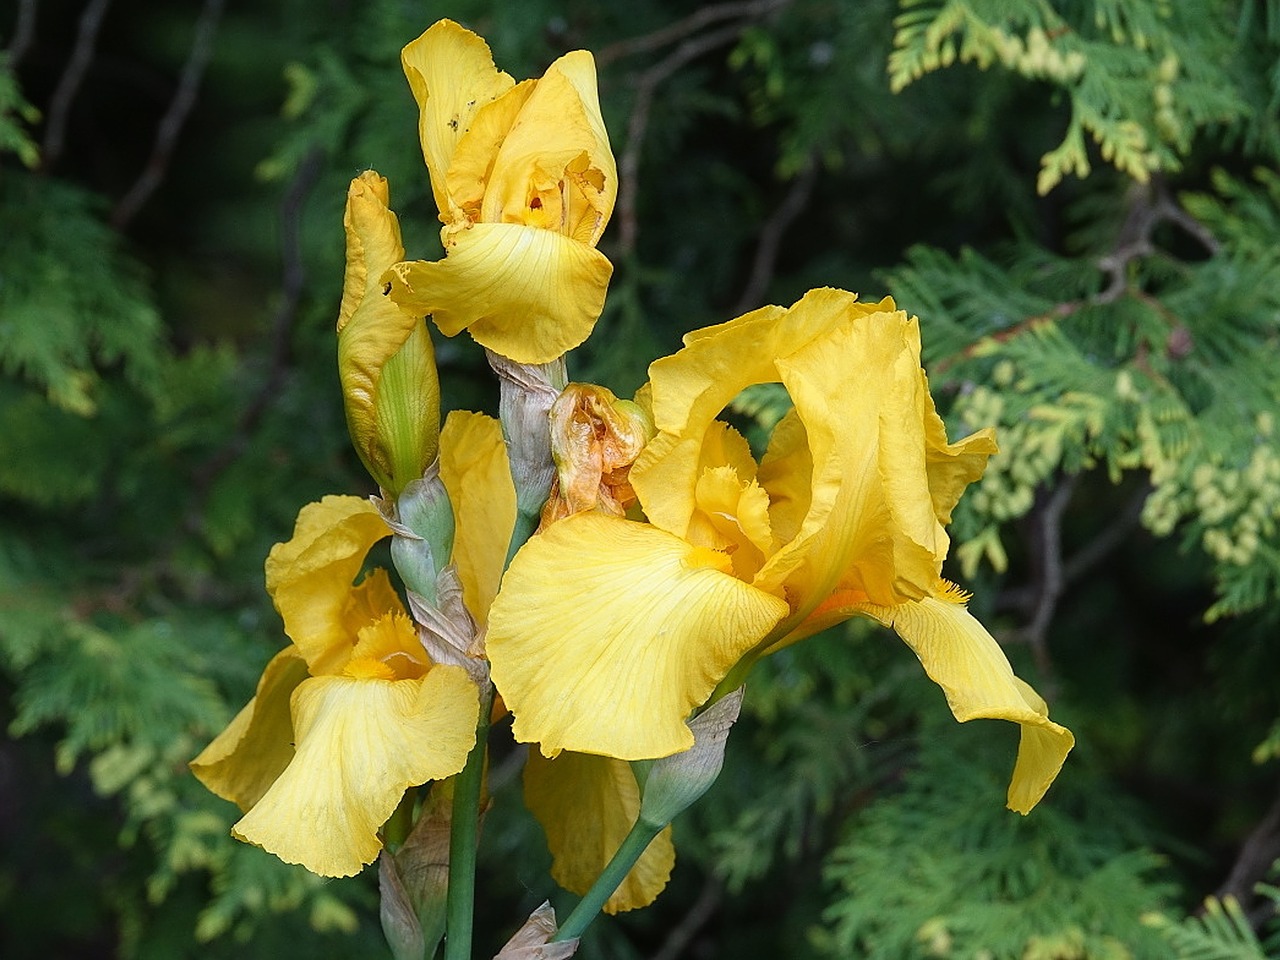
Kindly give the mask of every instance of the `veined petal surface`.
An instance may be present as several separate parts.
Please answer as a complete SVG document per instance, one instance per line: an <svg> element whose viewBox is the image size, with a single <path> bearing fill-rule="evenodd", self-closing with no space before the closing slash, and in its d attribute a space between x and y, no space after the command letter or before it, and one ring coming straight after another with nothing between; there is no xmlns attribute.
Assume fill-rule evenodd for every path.
<svg viewBox="0 0 1280 960"><path fill-rule="evenodd" d="M279 652L267 665L259 681L255 695L224 730L190 764L193 774L213 793L238 805L242 811L247 810L258 801L293 758L295 740L290 710L290 698L295 688L308 677L306 664L295 647L291 646Z"/></svg>
<svg viewBox="0 0 1280 960"><path fill-rule="evenodd" d="M788 613L787 603L731 576L725 555L695 546L651 526L587 512L558 521L529 541L514 558L491 610L486 644L495 684L513 714L516 740L539 743L548 757L567 749L631 760L665 756L689 748L694 740L684 721L692 710L703 703L730 668Z"/></svg>
<svg viewBox="0 0 1280 960"><path fill-rule="evenodd" d="M526 805L543 827L553 859L552 876L563 888L579 895L584 895L608 863L638 818L641 794L629 763L614 758L567 752L549 760L531 748L524 772L524 794ZM651 903L667 884L676 857L669 826L656 837L602 909L611 914L643 907Z"/></svg>
<svg viewBox="0 0 1280 960"><path fill-rule="evenodd" d="M1047 706L1029 685L1017 678L998 644L962 604L935 597L888 608L865 606L860 610L893 628L917 655L930 678L942 688L952 713L960 723L977 718L1002 719L1018 723L1022 729L1019 752L1007 798L1009 808L1025 815L1036 805L1052 783L1075 742L1069 730L1049 720Z"/></svg>
<svg viewBox="0 0 1280 960"><path fill-rule="evenodd" d="M356 637L350 631L347 611L353 600L352 582L360 570L371 546L392 531L370 501L352 496L331 495L301 508L291 540L274 545L265 564L267 589L284 622L285 631L305 659L313 676L339 672L349 657Z"/></svg>
<svg viewBox="0 0 1280 960"><path fill-rule="evenodd" d="M293 721L298 745L293 759L262 798L232 829L237 838L259 845L288 863L299 863L321 876L350 876L375 859L381 847L377 834L408 788L459 772L473 743L478 709L478 692L460 667L436 666L421 679L392 681L343 677L315 677L302 682L293 695Z"/></svg>
<svg viewBox="0 0 1280 960"><path fill-rule="evenodd" d="M548 363L585 341L602 311L612 266L607 258L592 246L549 230L509 223L478 223L452 237L444 260L397 263L383 278L392 284L391 297L411 312L429 315L447 337L467 328L478 343L518 363Z"/></svg>

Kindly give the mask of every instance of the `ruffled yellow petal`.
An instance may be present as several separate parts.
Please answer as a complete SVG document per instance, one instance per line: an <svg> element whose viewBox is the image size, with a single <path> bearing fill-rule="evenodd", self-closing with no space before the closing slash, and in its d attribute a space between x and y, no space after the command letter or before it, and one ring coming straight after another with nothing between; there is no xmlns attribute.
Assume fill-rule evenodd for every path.
<svg viewBox="0 0 1280 960"><path fill-rule="evenodd" d="M574 51L562 57L550 66L533 90L496 154L482 207L482 219L487 222L522 223L556 231L584 243L594 245L602 233L612 211L617 191L617 173L598 102L594 61L587 51Z"/></svg>
<svg viewBox="0 0 1280 960"><path fill-rule="evenodd" d="M481 414L455 411L449 414L441 434L440 472L454 509L456 531L453 556L463 588L464 602L478 624L483 625L488 621L489 609L501 580L506 553L516 515L516 498L499 421Z"/></svg>
<svg viewBox="0 0 1280 960"><path fill-rule="evenodd" d="M953 443L948 442L944 423L937 414L925 379L924 393L929 399L925 420L926 442L926 465L929 487L937 519L943 526L950 523L953 510L967 486L982 477L988 458L999 452L993 428L985 428Z"/></svg>
<svg viewBox="0 0 1280 960"><path fill-rule="evenodd" d="M412 314L382 294L381 275L404 257L398 221L388 207L388 182L371 170L352 180L344 220L347 236L347 266L338 324L338 363L348 427L357 453L377 483L393 493L418 476L435 455L439 423L439 387L432 345L421 314Z"/></svg>
<svg viewBox="0 0 1280 960"><path fill-rule="evenodd" d="M589 245L551 231L510 223L479 223L455 235L443 261L399 263L383 278L392 284L391 297L412 313L429 314L447 337L467 328L478 343L518 363L547 363L582 343L589 335L603 307L612 265L606 257Z"/></svg>
<svg viewBox="0 0 1280 960"><path fill-rule="evenodd" d="M1025 815L1036 805L1054 780L1075 741L1069 730L1049 720L1047 706L1032 688L1015 676L1000 646L962 604L930 596L922 600L889 608L865 606L859 610L892 627L917 655L930 678L943 689L952 713L960 723L977 718L1002 719L1018 723L1022 729L1018 757L1008 792L1008 807Z"/></svg>
<svg viewBox="0 0 1280 960"><path fill-rule="evenodd" d="M482 38L449 20L440 20L403 48L401 55L402 66L420 111L419 131L424 158L429 172L436 203L442 215L449 215L450 207L445 178L459 140L469 128L473 117L480 108L502 95L515 84L510 76L497 70L489 47Z"/></svg>
<svg viewBox="0 0 1280 960"><path fill-rule="evenodd" d="M731 667L788 612L786 603L727 574L728 558L647 525L588 512L558 521L525 545L513 561L491 610L487 643L494 681L515 717L513 731L518 741L540 743L543 755L552 756L565 749L631 760L665 756L688 748L694 741L684 721L692 710L702 704Z"/></svg>
<svg viewBox="0 0 1280 960"><path fill-rule="evenodd" d="M246 810L253 806L288 765L294 754L294 735L289 706L291 693L307 676L306 663L292 645L277 654L267 665L258 683L256 694L232 721L190 764L193 774L212 792Z"/></svg>
<svg viewBox="0 0 1280 960"><path fill-rule="evenodd" d="M237 838L259 845L288 863L298 863L323 876L349 876L376 858L381 846L377 833L408 788L459 772L473 743L479 702L476 689L461 668L437 666L419 680L390 681L339 677L310 678L293 693L293 718L298 746L294 758L263 797L232 829Z"/></svg>
<svg viewBox="0 0 1280 960"><path fill-rule="evenodd" d="M339 672L350 656L355 637L350 630L348 610L353 601L352 582L360 570L370 546L391 533L385 521L371 502L354 496L327 496L317 503L307 504L299 513L291 540L274 545L265 563L267 588L284 622L285 631L305 659L313 676Z"/></svg>
<svg viewBox="0 0 1280 960"><path fill-rule="evenodd" d="M525 804L542 825L553 857L552 876L562 887L578 895L585 894L608 863L639 816L640 793L629 763L611 758L566 752L550 760L531 749L524 773ZM668 826L653 841L603 908L609 914L645 907L664 889L674 864L675 853Z"/></svg>

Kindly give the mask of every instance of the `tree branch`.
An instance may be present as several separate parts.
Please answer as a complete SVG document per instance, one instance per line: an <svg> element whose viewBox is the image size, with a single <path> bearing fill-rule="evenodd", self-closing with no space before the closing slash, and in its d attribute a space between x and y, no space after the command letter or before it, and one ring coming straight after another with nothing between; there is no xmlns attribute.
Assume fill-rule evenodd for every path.
<svg viewBox="0 0 1280 960"><path fill-rule="evenodd" d="M597 65L601 66L634 54L652 51L680 40L721 20L738 18L749 19L763 16L785 5L791 0L748 0L748 2L731 2L705 6L689 16L647 34L615 42L602 47L596 54Z"/></svg>
<svg viewBox="0 0 1280 960"><path fill-rule="evenodd" d="M13 34L7 51L10 69L14 69L30 47L34 39L35 26L38 0L19 0L17 12L14 23Z"/></svg>
<svg viewBox="0 0 1280 960"><path fill-rule="evenodd" d="M818 165L815 157L810 156L800 173L793 180L783 200L761 228L750 275L746 286L733 312L739 315L760 305L767 292L775 268L782 237L790 226L803 211L807 204L817 179Z"/></svg>
<svg viewBox="0 0 1280 960"><path fill-rule="evenodd" d="M241 415L232 436L192 477L193 497L186 524L188 530L197 531L205 502L215 480L243 451L271 401L278 393L288 366L291 333L305 284L305 268L302 260L300 230L302 207L324 168L325 153L322 147L313 146L299 165L281 202L280 214L282 271L282 298L272 323L270 352L267 373L260 387Z"/></svg>
<svg viewBox="0 0 1280 960"><path fill-rule="evenodd" d="M1280 795L1276 796L1267 812L1245 839L1228 876L1216 893L1217 897L1233 896L1248 910L1248 905L1254 898L1253 886L1266 877L1280 856ZM1271 905L1267 903L1266 915L1272 915ZM1254 911L1249 911L1250 919L1254 920Z"/></svg>
<svg viewBox="0 0 1280 960"><path fill-rule="evenodd" d="M683 919L671 929L660 948L652 956L649 960L678 960L702 927L712 918L719 907L723 896L723 889L716 877L708 875L698 898L689 909Z"/></svg>
<svg viewBox="0 0 1280 960"><path fill-rule="evenodd" d="M203 74L212 53L214 39L226 0L205 0L196 23L190 52L182 70L177 88L166 112L160 121L151 154L138 178L116 205L111 216L111 225L119 230L128 224L159 186L166 172L179 134L195 102Z"/></svg>
<svg viewBox="0 0 1280 960"><path fill-rule="evenodd" d="M51 167L59 158L63 150L68 119L73 100L92 61L98 36L111 0L90 0L79 20L76 44L51 98L48 113L49 118L41 149L41 168Z"/></svg>

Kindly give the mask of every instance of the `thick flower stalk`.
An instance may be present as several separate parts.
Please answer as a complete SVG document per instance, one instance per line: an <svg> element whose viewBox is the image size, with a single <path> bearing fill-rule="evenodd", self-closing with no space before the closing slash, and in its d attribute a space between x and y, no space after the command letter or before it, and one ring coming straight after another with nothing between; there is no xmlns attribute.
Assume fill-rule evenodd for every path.
<svg viewBox="0 0 1280 960"><path fill-rule="evenodd" d="M213 792L238 804L245 813L232 829L235 836L323 876L352 876L376 858L382 845L377 832L399 804L406 789L459 772L474 741L478 704L477 690L462 668L433 664L384 570L376 570L353 586L370 547L391 532L373 504L357 497L331 496L302 508L291 540L275 545L266 563L267 586L292 643L266 666L255 696L226 729L191 764L196 776Z"/></svg>
<svg viewBox="0 0 1280 960"><path fill-rule="evenodd" d="M685 721L730 676L739 676L759 655L854 615L868 616L893 627L944 691L956 719L999 718L1019 723L1023 735L1007 801L1012 809L1027 813L1047 790L1074 741L1068 730L1049 720L1044 702L1014 674L998 645L965 607L963 594L940 577L949 542L944 526L966 485L979 477L996 446L989 430L949 444L920 366L918 325L887 300L867 305L844 291L814 290L789 309L766 307L727 323L687 334L683 350L650 366L650 395L656 432L628 473L647 523L593 511L568 516L533 538L512 564L490 613L487 644L494 681L513 714L516 739L538 743L549 758L565 750L631 760L668 756L689 748L693 738ZM788 389L795 407L777 426L759 463L744 438L716 417L743 388L778 381Z"/></svg>
<svg viewBox="0 0 1280 960"><path fill-rule="evenodd" d="M611 215L617 192L616 167L599 107L593 58L585 51L573 51L556 60L540 79L518 83L496 68L486 41L449 20L439 21L402 50L402 65L420 109L420 141L442 223L443 260L400 263L386 274L392 300L418 315L429 314L442 332L451 337L466 328L482 346L524 365L550 362L587 339L601 311L613 265L595 247Z"/></svg>
<svg viewBox="0 0 1280 960"><path fill-rule="evenodd" d="M372 170L351 181L344 218L348 248L343 294L337 323L339 372L347 421L354 447L371 476L393 498L420 476L437 455L439 430L440 391L431 340L421 312L413 312L383 295L382 273L404 258L398 219L389 208L388 182Z"/></svg>

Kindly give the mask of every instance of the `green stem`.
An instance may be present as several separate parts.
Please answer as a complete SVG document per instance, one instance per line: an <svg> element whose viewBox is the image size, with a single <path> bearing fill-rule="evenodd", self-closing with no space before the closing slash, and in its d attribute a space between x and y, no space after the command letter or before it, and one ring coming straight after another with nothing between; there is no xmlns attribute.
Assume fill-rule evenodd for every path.
<svg viewBox="0 0 1280 960"><path fill-rule="evenodd" d="M597 916L614 891L618 888L652 841L666 825L654 825L642 820L637 820L620 847L591 888L561 925L550 942L559 942L578 937Z"/></svg>
<svg viewBox="0 0 1280 960"><path fill-rule="evenodd" d="M451 821L450 851L446 913L447 921L444 960L470 960L474 912L476 862L479 825L479 806L484 777L486 748L494 693L492 684L486 684L481 692L475 744L463 769L455 781Z"/></svg>

